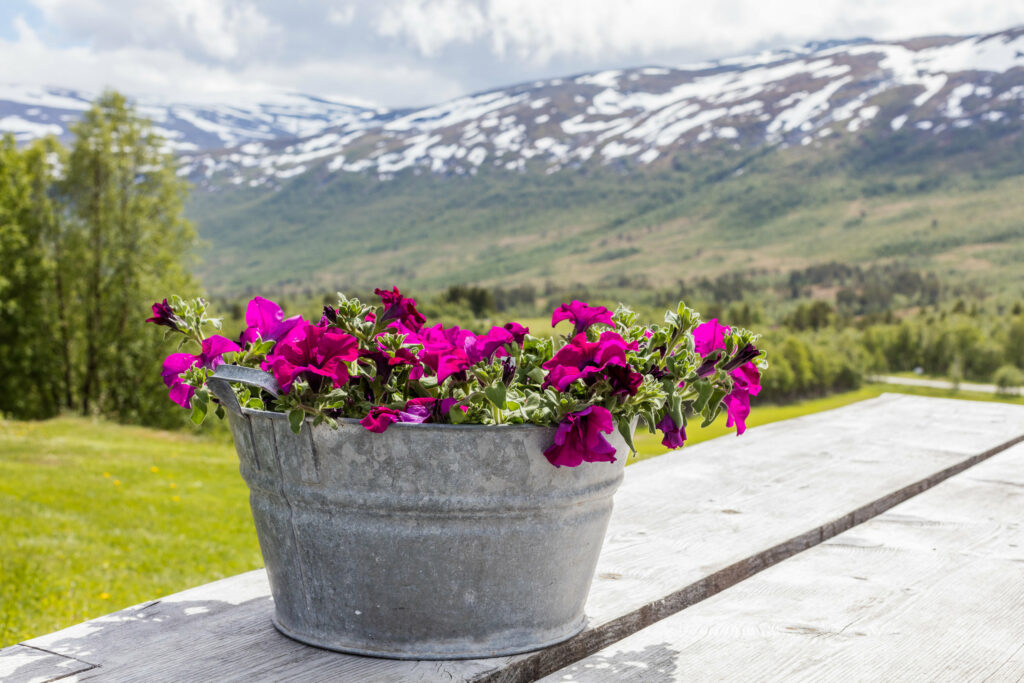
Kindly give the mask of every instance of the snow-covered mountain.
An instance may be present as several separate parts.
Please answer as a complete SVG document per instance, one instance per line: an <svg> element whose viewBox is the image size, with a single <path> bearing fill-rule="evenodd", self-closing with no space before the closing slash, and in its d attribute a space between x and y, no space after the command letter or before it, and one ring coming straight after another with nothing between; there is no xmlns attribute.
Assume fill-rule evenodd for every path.
<svg viewBox="0 0 1024 683"><path fill-rule="evenodd" d="M673 68L651 67L606 71L503 88L404 113L359 117L300 140L251 142L232 150L183 157L184 171L200 182L270 185L318 167L330 173L365 173L387 178L402 171L466 174L487 166L516 171L531 167L549 172L586 163L645 165L663 163L680 150L707 146L814 145L876 127L889 131L906 130L936 137L949 129L988 124L1021 125L1024 99L1024 27L991 35L925 38L895 43L860 41L820 44Z"/></svg>
<svg viewBox="0 0 1024 683"><path fill-rule="evenodd" d="M582 164L655 165L668 162L677 152L704 148L821 145L871 129L931 136L970 126L1021 126L1024 114L1024 27L989 35L921 38L902 42L831 42L671 68L658 66L608 71L528 83L459 98L439 105L404 111L371 110L299 95L277 105L201 107L140 102L141 112L152 118L180 155L181 173L207 188L235 185L272 187L306 172L371 174L385 180L403 171L470 175L487 166L515 172L530 168L548 172ZM0 89L0 130L11 130L25 138L49 132L60 134L87 103L81 95L56 89Z"/></svg>
<svg viewBox="0 0 1024 683"><path fill-rule="evenodd" d="M263 102L248 104L192 104L163 102L156 99L139 98L134 101L140 113L153 121L156 131L167 140L169 149L179 154L234 147L245 143L311 136L331 127L348 125L380 114L381 110L369 109L323 98L297 94L279 94ZM90 105L96 94L57 88L34 86L0 85L0 133L12 133L18 141L24 141L50 134L66 139L70 137L70 127Z"/></svg>

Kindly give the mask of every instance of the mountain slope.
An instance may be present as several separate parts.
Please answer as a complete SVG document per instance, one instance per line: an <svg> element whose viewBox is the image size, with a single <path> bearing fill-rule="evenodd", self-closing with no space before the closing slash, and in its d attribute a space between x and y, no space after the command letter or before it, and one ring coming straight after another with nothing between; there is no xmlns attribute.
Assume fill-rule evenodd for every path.
<svg viewBox="0 0 1024 683"><path fill-rule="evenodd" d="M939 272L951 286L1017 287L1024 278L1024 205L1020 191L1024 166L1024 31L1018 29L990 36L922 39L899 44L861 42L821 45L676 69L623 70L501 89L418 111L348 124L302 140L254 144L183 160L198 185L191 211L213 245L202 273L213 290L279 286L325 290L399 282L432 289L456 282L506 285L525 282L671 285L675 280L734 271L769 273L835 260L867 263L896 259Z"/></svg>
<svg viewBox="0 0 1024 683"><path fill-rule="evenodd" d="M202 118L205 138L182 123L178 146L181 171L197 185L189 210L209 244L200 271L210 291L365 288L392 282L428 289L469 282L506 285L523 282L671 285L676 280L735 271L770 273L836 260L863 263L897 260L941 273L952 286L1018 287L1024 280L1024 55L1024 28L983 36L922 38L898 43L832 42L675 68L642 67L521 84L410 111L365 110L298 96L278 106L192 108L171 104L155 111L160 128ZM0 128L14 105L27 122L32 106L51 116L72 116L74 94L44 90L32 96L0 91ZM35 126L60 125L36 115Z"/></svg>
<svg viewBox="0 0 1024 683"><path fill-rule="evenodd" d="M225 148L253 142L309 136L334 126L346 125L378 115L383 110L374 110L307 95L281 94L268 101L249 104L201 104L169 103L154 99L140 98L136 102L139 113L153 121L156 132L165 138L171 151L179 153ZM51 134L65 140L70 138L70 127L90 105L96 94L50 87L5 85L0 87L0 133L12 133L20 142Z"/></svg>
<svg viewBox="0 0 1024 683"><path fill-rule="evenodd" d="M253 143L225 152L212 152L182 159L189 174L204 187L213 188L228 183L271 187L324 163L330 173L360 173L387 179L404 171L465 175L487 167L515 171L531 169L549 172L590 163L623 167L668 165L674 156L713 147L748 149L764 145L815 146L874 127L913 131L923 137L941 137L952 129L1004 122L1020 125L1024 92L1024 28L986 36L926 38L900 43L827 43L676 68L650 67L609 71L502 88L402 114L391 112L355 119L300 140Z"/></svg>

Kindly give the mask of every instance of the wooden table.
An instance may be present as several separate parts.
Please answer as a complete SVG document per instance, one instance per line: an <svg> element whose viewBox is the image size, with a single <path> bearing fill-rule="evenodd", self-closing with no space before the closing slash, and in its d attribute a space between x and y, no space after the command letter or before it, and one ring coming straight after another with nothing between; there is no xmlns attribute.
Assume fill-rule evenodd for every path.
<svg viewBox="0 0 1024 683"><path fill-rule="evenodd" d="M268 621L273 606L262 569L179 593L0 650L0 680L306 680L372 681L531 680L641 680L809 678L960 680L982 674L1017 679L1024 671L1024 537L1017 521L1024 510L1024 445L1024 406L888 395L844 408L753 429L741 438L722 438L628 467L587 606L589 627L575 639L539 652L503 658L437 662L394 661L337 654L301 645L278 634Z"/></svg>

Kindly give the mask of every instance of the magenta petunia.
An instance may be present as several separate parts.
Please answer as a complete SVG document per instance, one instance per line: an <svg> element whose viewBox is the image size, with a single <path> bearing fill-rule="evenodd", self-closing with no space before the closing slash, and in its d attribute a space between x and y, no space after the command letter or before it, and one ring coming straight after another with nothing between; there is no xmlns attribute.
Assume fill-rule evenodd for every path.
<svg viewBox="0 0 1024 683"><path fill-rule="evenodd" d="M693 334L696 352L702 356L706 356L714 350L725 349L724 336L732 331L729 326L720 324L717 318L699 324L694 330Z"/></svg>
<svg viewBox="0 0 1024 683"><path fill-rule="evenodd" d="M643 375L632 370L629 366L611 365L606 365L603 371L603 376L609 383L611 387L611 393L613 396L622 395L632 396L636 394L643 382Z"/></svg>
<svg viewBox="0 0 1024 683"><path fill-rule="evenodd" d="M605 331L597 342L589 342L585 334L581 333L564 346L548 361L543 364L542 368L549 371L542 388L553 386L561 392L576 380L600 373L609 365L627 366L626 356L627 344L617 332Z"/></svg>
<svg viewBox="0 0 1024 683"><path fill-rule="evenodd" d="M686 439L685 426L677 426L675 422L667 412L656 426L663 434L662 445L668 448L673 449L679 448L683 446Z"/></svg>
<svg viewBox="0 0 1024 683"><path fill-rule="evenodd" d="M746 420L750 413L750 397L758 395L761 391L760 380L760 374L756 366L751 361L730 372L734 382L733 390L722 400L727 412L727 427L736 426L738 436L746 431Z"/></svg>
<svg viewBox="0 0 1024 683"><path fill-rule="evenodd" d="M397 410L382 406L376 406L371 408L367 415L360 420L360 424L369 431L377 433L383 433L390 424L399 421L399 414Z"/></svg>
<svg viewBox="0 0 1024 683"><path fill-rule="evenodd" d="M269 369L285 393L289 392L295 379L305 378L316 391L325 379L330 379L335 389L343 386L349 379L348 367L344 363L356 360L358 356L358 343L355 337L342 332L301 321L295 337L279 342L265 360L263 369Z"/></svg>
<svg viewBox="0 0 1024 683"><path fill-rule="evenodd" d="M426 321L425 317L416 309L416 303L414 299L403 297L396 286L391 291L375 288L374 293L380 297L385 308L381 316L381 322L397 321L413 332L418 332Z"/></svg>
<svg viewBox="0 0 1024 683"><path fill-rule="evenodd" d="M594 324L614 325L611 311L605 307L597 306L592 306L574 299L571 303L561 305L553 311L551 324L553 328L562 320L569 320L574 324L573 337L585 331Z"/></svg>
<svg viewBox="0 0 1024 683"><path fill-rule="evenodd" d="M179 375L187 370L200 364L200 357L192 354L184 353L175 353L169 355L164 361L162 369L162 377L165 385L169 387L169 398L183 408L189 408L191 399L194 394L194 388L181 380Z"/></svg>
<svg viewBox="0 0 1024 683"><path fill-rule="evenodd" d="M265 341L284 341L296 338L299 334L298 329L303 321L300 315L285 319L283 309L276 303L267 299L257 296L248 303L245 319L247 327L240 336L240 343L245 344L261 339Z"/></svg>
<svg viewBox="0 0 1024 683"><path fill-rule="evenodd" d="M471 364L476 364L483 361L489 361L496 356L503 356L508 355L505 346L515 343L514 334L505 328L494 326L487 334L467 337L463 343L468 358Z"/></svg>
<svg viewBox="0 0 1024 683"><path fill-rule="evenodd" d="M202 367L208 370L213 370L223 362L222 357L224 353L241 351L240 347L234 342L220 335L215 335L203 340L200 354L177 353L171 354L164 361L161 374L165 385L169 387L169 395L172 401L185 408L189 408L191 399L195 392L194 388L181 380L180 374L194 367Z"/></svg>
<svg viewBox="0 0 1024 683"><path fill-rule="evenodd" d="M383 433L388 426L396 422L411 423L439 422L457 402L455 398L439 399L431 397L409 399L402 409L398 410L382 406L371 408L370 413L359 422L367 429L377 433Z"/></svg>
<svg viewBox="0 0 1024 683"><path fill-rule="evenodd" d="M466 349L467 341L473 336L472 332L455 327L445 329L439 324L433 327L423 327L419 334L421 343L423 347L419 354L419 360L434 371L439 384L453 374L467 370L473 363Z"/></svg>
<svg viewBox="0 0 1024 683"><path fill-rule="evenodd" d="M601 433L611 433L615 427L611 413L605 408L598 406L589 406L581 411L568 414L558 426L551 446L543 452L548 460L557 467L575 467L584 462L615 462L616 450Z"/></svg>
<svg viewBox="0 0 1024 683"><path fill-rule="evenodd" d="M529 334L529 328L517 322L509 322L504 325L504 329L508 331L513 337L514 343L522 348L526 336Z"/></svg>
<svg viewBox="0 0 1024 683"><path fill-rule="evenodd" d="M173 309L168 303L166 298L161 302L152 304L152 310L153 316L145 320L145 322L151 322L157 325L164 326L174 330L179 330L178 319Z"/></svg>
<svg viewBox="0 0 1024 683"><path fill-rule="evenodd" d="M424 347L419 354L419 360L434 371L439 383L454 374L462 372L479 363L492 360L495 356L507 356L506 345L514 343L514 334L501 327L492 327L490 331L483 335L474 335L471 331L454 327L445 329L439 324L433 327L422 328L418 335L418 342Z"/></svg>

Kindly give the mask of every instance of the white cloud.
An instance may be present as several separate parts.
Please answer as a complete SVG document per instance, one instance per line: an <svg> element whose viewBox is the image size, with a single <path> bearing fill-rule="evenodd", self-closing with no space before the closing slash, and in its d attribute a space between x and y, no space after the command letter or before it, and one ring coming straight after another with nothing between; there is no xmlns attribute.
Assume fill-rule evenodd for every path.
<svg viewBox="0 0 1024 683"><path fill-rule="evenodd" d="M487 30L484 15L476 5L462 0L407 0L390 6L382 6L374 26L381 36L401 36L409 38L424 56L434 56L442 47L455 42L470 43Z"/></svg>
<svg viewBox="0 0 1024 683"><path fill-rule="evenodd" d="M86 46L53 47L45 43L21 17L14 22L18 38L11 41L0 40L0 63L17 66L11 71L22 83L66 86L94 92L113 87L132 95L140 95L181 102L269 101L285 92L300 92L333 97L356 104L377 105L382 101L402 101L403 94L423 87L444 100L462 93L458 83L422 66L383 60L345 60L340 62L310 58L298 64L255 63L239 68L194 61L180 51L149 47L128 46L106 50L96 50Z"/></svg>
<svg viewBox="0 0 1024 683"><path fill-rule="evenodd" d="M86 40L99 49L158 45L178 48L185 52L217 61L228 61L236 59L274 38L277 29L251 1L244 0L33 0L49 25L71 37Z"/></svg>
<svg viewBox="0 0 1024 683"><path fill-rule="evenodd" d="M437 0L29 0L39 9L33 24L15 18L16 39L0 40L0 62L7 66L1 79L95 90L109 85L133 94L156 94L179 100L223 100L228 97L266 97L283 90L367 100L390 106L433 104L457 95L521 81L644 63L674 64L819 39L865 36L888 38L993 31L1024 23L1024 3L1001 0L792 0L772 3L755 0Z"/></svg>
<svg viewBox="0 0 1024 683"><path fill-rule="evenodd" d="M697 50L716 56L754 48L764 44L867 35L878 38L896 38L939 33L957 34L998 30L1024 21L1024 5L998 0L935 0L930 2L879 0L791 0L785 3L760 0L733 0L726 2L687 2L676 0L486 0L398 0L382 10L378 28L384 35L402 37L426 56L435 56L447 45L481 39L488 40L494 55L544 64L557 57L607 58L617 56L644 56L684 49Z"/></svg>

